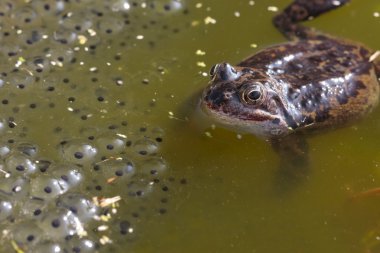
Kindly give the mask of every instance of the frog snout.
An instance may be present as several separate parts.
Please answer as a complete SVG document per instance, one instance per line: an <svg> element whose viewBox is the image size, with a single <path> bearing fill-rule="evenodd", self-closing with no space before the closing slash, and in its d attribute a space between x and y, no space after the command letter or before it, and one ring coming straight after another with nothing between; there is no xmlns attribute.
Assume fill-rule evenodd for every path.
<svg viewBox="0 0 380 253"><path fill-rule="evenodd" d="M238 72L229 64L227 63L222 63L215 65L210 72L211 76L220 80L225 81L231 81L237 79L239 76Z"/></svg>

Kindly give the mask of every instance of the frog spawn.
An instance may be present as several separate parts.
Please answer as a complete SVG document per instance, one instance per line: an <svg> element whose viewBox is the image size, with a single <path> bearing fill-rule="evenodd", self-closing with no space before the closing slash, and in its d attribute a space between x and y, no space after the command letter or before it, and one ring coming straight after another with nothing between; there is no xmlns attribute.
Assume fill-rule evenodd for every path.
<svg viewBox="0 0 380 253"><path fill-rule="evenodd" d="M50 247L68 248L75 244L82 245L77 247L90 250L99 248L103 236L117 240L118 236L128 236L134 229L133 221L142 218L149 210L148 206L142 208L146 202L151 197L156 200L154 212L162 214L166 212L165 203L160 199L167 199L168 184L173 179L166 178L167 168L166 162L158 155L159 145L151 138L145 136L128 145L121 153L117 148L114 153L109 150L107 154L93 158L84 162L85 156L76 158L78 162L74 163L71 158L67 158L65 147L58 146L57 150L61 153L62 163L40 159L38 155L38 148L30 144L22 143L14 143L8 147L9 153L3 157L3 161L11 161L7 166L3 166L0 191L0 221L2 225L11 224L3 228L3 239L11 239L24 250L37 251L41 248ZM100 133L100 143L95 144L96 135L92 149L100 151L104 143L117 143L117 138L110 138L111 134ZM68 149L75 154L76 150L82 150L86 143L74 141L66 141L64 145L69 144ZM122 205L129 211L113 218L109 210L117 210L117 205ZM105 198L99 196L115 197L120 203L112 203L108 205L104 205ZM113 196L114 192L119 192L119 196ZM154 153L151 145L155 144ZM127 189L122 191L117 189ZM21 165L24 169L20 170ZM57 243L54 247L53 242ZM113 227L109 228L111 223Z"/></svg>
<svg viewBox="0 0 380 253"><path fill-rule="evenodd" d="M33 1L27 4L22 1L7 1L0 3L0 87L3 91L0 100L2 108L0 124L0 220L2 232L1 242L4 249L32 252L93 252L109 242L124 242L126 237L133 238L136 225L151 213L165 214L170 184L179 182L168 176L167 164L160 154L160 144L163 140L163 133L161 129L137 125L120 116L133 109L140 113L145 108L132 102L135 95L126 85L154 85L162 79L163 70L171 66L156 66L144 73L132 69L126 72L137 72L133 76L98 64L99 56L110 65L123 66L123 61L138 39L143 47L151 48L169 33L178 33L183 27L171 27L164 17L187 13L181 0L165 1L130 2L122 1L91 1L93 8L88 9L88 1L79 1ZM112 53L101 54L113 47ZM108 116L107 112L114 112L114 116ZM82 102L82 97L92 97L86 100ZM144 104L151 106L148 99Z"/></svg>

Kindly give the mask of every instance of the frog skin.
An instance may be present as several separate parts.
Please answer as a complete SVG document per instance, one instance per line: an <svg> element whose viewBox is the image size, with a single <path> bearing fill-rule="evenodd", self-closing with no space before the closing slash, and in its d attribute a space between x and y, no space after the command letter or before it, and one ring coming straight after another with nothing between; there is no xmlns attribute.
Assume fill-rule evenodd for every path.
<svg viewBox="0 0 380 253"><path fill-rule="evenodd" d="M305 136L317 130L339 127L361 117L371 111L378 104L379 94L380 62L378 54L361 44L322 33L298 23L308 20L345 4L349 0L295 0L284 10L273 18L273 25L290 41L267 48L247 58L234 67L225 62L213 66L210 72L211 80L208 87L204 90L200 104L203 111L216 122L240 132L247 132L270 141L275 150L280 156L283 164L287 164L291 167L307 166L308 158Z"/></svg>

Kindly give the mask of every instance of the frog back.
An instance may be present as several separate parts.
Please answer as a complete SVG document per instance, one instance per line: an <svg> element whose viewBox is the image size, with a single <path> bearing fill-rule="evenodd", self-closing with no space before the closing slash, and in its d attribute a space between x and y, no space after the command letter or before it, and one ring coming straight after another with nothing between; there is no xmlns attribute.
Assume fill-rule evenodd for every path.
<svg viewBox="0 0 380 253"><path fill-rule="evenodd" d="M321 126L328 126L341 125L346 122L360 117L375 107L378 102L379 93L378 64L372 61L373 51L360 44L326 35L322 35L312 40L301 40L282 44L265 49L239 63L239 66L252 68L267 78L276 82L282 103L292 119L294 130L302 130L306 128L321 128Z"/></svg>

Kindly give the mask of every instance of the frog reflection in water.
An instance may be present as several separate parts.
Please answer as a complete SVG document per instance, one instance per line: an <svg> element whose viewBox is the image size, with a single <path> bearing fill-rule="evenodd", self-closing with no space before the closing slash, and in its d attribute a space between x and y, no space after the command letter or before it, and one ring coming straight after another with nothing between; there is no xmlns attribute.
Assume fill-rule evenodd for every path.
<svg viewBox="0 0 380 253"><path fill-rule="evenodd" d="M361 44L327 35L310 28L300 25L299 22L313 18L323 13L345 4L349 0L295 0L282 12L273 18L273 22L276 28L292 41L267 48L233 66L227 63L221 63L214 66L210 71L211 79L209 86L204 90L201 100L201 107L203 111L217 122L239 131L251 133L259 137L263 137L271 142L274 149L280 156L280 168L299 172L301 168L306 168L308 163L307 145L304 139L305 135L320 129L341 126L368 113L377 105L379 97L379 87L380 67L379 52L374 52Z"/></svg>

